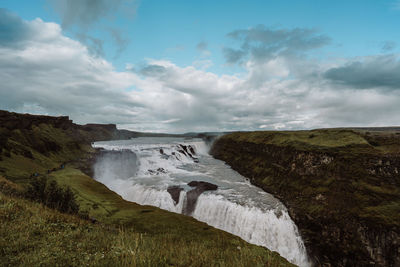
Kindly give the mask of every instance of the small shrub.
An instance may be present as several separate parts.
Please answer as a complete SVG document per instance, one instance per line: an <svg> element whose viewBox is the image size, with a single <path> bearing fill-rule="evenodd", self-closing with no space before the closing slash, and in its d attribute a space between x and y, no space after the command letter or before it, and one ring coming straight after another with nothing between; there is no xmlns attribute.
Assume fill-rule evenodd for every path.
<svg viewBox="0 0 400 267"><path fill-rule="evenodd" d="M74 194L70 188L71 187L67 187L62 191L62 195L61 210L63 212L71 213L75 214L79 212L79 204L76 202Z"/></svg>
<svg viewBox="0 0 400 267"><path fill-rule="evenodd" d="M56 209L64 213L77 214L79 211L79 206L72 191L69 187L63 188L59 186L55 180L48 182L46 178L38 176L33 178L27 191L27 197L38 202L42 203L47 206L51 208Z"/></svg>
<svg viewBox="0 0 400 267"><path fill-rule="evenodd" d="M38 202L45 203L46 199L45 193L46 185L47 181L45 177L42 177L38 176L40 177L35 177L30 181L26 195L29 198Z"/></svg>

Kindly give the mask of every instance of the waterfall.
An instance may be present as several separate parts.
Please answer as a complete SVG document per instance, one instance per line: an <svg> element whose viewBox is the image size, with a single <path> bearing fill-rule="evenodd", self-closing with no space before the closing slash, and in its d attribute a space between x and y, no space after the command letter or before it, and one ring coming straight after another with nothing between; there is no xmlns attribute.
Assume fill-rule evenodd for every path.
<svg viewBox="0 0 400 267"><path fill-rule="evenodd" d="M291 262L300 266L308 266L308 261L305 248L296 226L291 219L286 210L277 212L273 210L263 211L259 208L242 206L231 202L214 195L209 194L200 196L195 210L193 214L193 217L208 224L241 237L246 241L253 244L264 246L273 251L277 251L282 256Z"/></svg>
<svg viewBox="0 0 400 267"><path fill-rule="evenodd" d="M183 213L187 194L192 189L187 185L189 181L197 180L206 181L218 185L218 190L204 192L198 197L195 208L191 215L198 220L238 236L250 243L266 247L271 250L279 253L289 261L300 266L310 266L305 247L297 228L283 205L271 195L248 183L246 179L222 162L214 159L207 154L208 148L202 140L190 140L159 138L138 138L138 140L122 141L98 142L95 146L118 151L128 150L135 153L134 157L120 156L129 171L124 170L120 163L113 163L108 159L117 160L115 156L104 157L95 164L95 178L126 199L144 205L152 205L176 213ZM176 204L167 190L168 186L177 186L182 188L179 194L179 200ZM120 174L130 173L131 177L124 177ZM129 164L125 163L130 157L132 162ZM134 169L135 175L131 174Z"/></svg>

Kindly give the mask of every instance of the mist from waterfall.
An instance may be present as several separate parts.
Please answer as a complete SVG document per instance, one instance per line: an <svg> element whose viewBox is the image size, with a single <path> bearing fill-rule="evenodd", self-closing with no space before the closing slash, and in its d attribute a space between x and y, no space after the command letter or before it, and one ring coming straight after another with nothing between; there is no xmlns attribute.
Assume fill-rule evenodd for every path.
<svg viewBox="0 0 400 267"><path fill-rule="evenodd" d="M304 244L294 223L288 214L286 207L278 200L271 195L250 184L248 180L233 170L223 162L212 158L208 153L208 146L200 139L166 138L143 137L129 140L118 141L96 142L93 147L99 147L109 151L121 151L99 157L94 167L95 179L101 182L127 200L144 205L152 205L172 212L183 213L185 205L186 195L192 188L187 184L192 181L203 181L218 185L218 191L206 191L199 196L191 216L212 226L236 235L253 244L264 246L271 250L276 251L291 262L300 266L310 266ZM178 186L183 189L180 193L178 202L174 201L167 189L172 186Z"/></svg>

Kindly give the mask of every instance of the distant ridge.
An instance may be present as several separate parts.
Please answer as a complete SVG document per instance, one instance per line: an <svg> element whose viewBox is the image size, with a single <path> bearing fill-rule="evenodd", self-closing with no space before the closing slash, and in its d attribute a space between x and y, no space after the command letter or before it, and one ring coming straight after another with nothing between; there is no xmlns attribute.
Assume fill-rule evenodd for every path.
<svg viewBox="0 0 400 267"><path fill-rule="evenodd" d="M93 123L82 125L74 123L68 116L54 116L25 114L11 112L4 110L0 110L0 125L10 130L19 129L30 129L34 126L37 126L43 123L52 125L57 128L65 129L71 129L80 130L88 133L90 137L90 141L120 140L141 137L186 137L190 135L180 134L154 133L139 132L122 129L117 129L116 124L99 124Z"/></svg>

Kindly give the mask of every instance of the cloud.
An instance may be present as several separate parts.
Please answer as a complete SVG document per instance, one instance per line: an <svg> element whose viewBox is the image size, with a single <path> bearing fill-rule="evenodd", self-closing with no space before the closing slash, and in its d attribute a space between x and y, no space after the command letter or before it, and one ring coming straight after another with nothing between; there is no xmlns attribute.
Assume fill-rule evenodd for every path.
<svg viewBox="0 0 400 267"><path fill-rule="evenodd" d="M197 50L202 51L207 50L207 48L208 44L206 42L202 41L203 42L199 42L196 46Z"/></svg>
<svg viewBox="0 0 400 267"><path fill-rule="evenodd" d="M287 29L276 29L267 27L263 25L259 25L253 28L236 30L231 32L226 35L231 39L240 43L240 48L235 49L231 48L224 48L224 53L228 64L239 63L242 61L246 61L247 56L254 60L261 61L267 60L277 56L302 54L309 50L319 48L330 43L330 38L324 35L318 33L318 31L314 29L301 28Z"/></svg>
<svg viewBox="0 0 400 267"><path fill-rule="evenodd" d="M28 38L31 32L30 31L29 24L25 23L22 19L6 10L7 9L0 8L0 44L4 46L14 46L19 44Z"/></svg>
<svg viewBox="0 0 400 267"><path fill-rule="evenodd" d="M382 46L382 51L385 52L390 52L395 49L397 45L396 42L392 41L385 41Z"/></svg>
<svg viewBox="0 0 400 267"><path fill-rule="evenodd" d="M241 61L243 60L247 53L247 52L241 50L237 50L230 48L226 48L226 46L223 50L223 53L225 57L226 62L229 64L242 63Z"/></svg>
<svg viewBox="0 0 400 267"><path fill-rule="evenodd" d="M164 67L160 65L147 65L141 69L140 72L142 75L149 76L161 76L167 73L167 69Z"/></svg>
<svg viewBox="0 0 400 267"><path fill-rule="evenodd" d="M1 16L3 21L12 28L14 24L23 26L26 33L18 38L19 46L10 46L8 42L0 42L0 82L2 86L0 90L0 107L4 109L25 112L42 112L55 115L65 114L69 115L79 122L97 121L122 123L130 121L130 117L141 109L142 105L134 101L132 97L124 90L133 84L134 75L127 73L115 72L110 64L102 59L91 56L85 46L62 35L60 26L53 23L46 23L38 19L28 22L15 19L15 16Z"/></svg>
<svg viewBox="0 0 400 267"><path fill-rule="evenodd" d="M117 49L116 51L115 58L120 56L121 53L125 50L129 43L129 39L122 34L121 30L120 30L116 28L111 28L110 31L110 33L114 41L117 45Z"/></svg>
<svg viewBox="0 0 400 267"><path fill-rule="evenodd" d="M76 26L87 30L94 25L105 18L112 19L117 17L120 13L122 8L125 16L131 17L135 15L137 6L137 1L133 0L47 0L58 14L61 16L62 21L61 28L67 28Z"/></svg>
<svg viewBox="0 0 400 267"><path fill-rule="evenodd" d="M376 88L392 90L396 90L400 89L400 62L397 56L393 55L384 55L382 56L371 56L362 58L357 60L351 61L341 66L329 69L323 75L325 78L341 85L359 89L367 89Z"/></svg>
<svg viewBox="0 0 400 267"><path fill-rule="evenodd" d="M246 57L241 57L243 72L232 75L218 75L207 70L204 66L212 62L206 61L183 67L167 60L149 59L141 66L127 64L126 71L116 71L111 64L102 58L89 53L87 46L63 35L60 25L39 20L25 21L1 9L0 24L5 29L0 41L0 108L20 112L29 112L53 115L68 115L77 123L117 123L119 127L142 131L180 132L273 129L302 129L322 127L355 126L377 126L398 124L400 91L395 90L398 79L395 75L399 70L399 61L395 55L373 56L350 60L342 59L342 65L331 62L315 62L300 54L304 53L288 43L281 38L274 38L279 43L286 42L283 49L290 50L290 55L279 50L261 60L254 58L250 47ZM303 47L316 47L316 40L307 45L305 41ZM281 29L280 35L293 31ZM237 32L238 38L247 38L241 33ZM13 36L12 43L5 36ZM275 47L271 40L267 46Z"/></svg>
<svg viewBox="0 0 400 267"><path fill-rule="evenodd" d="M65 30L74 32L79 40L87 45L91 49L94 54L104 56L103 43L109 39L113 40L115 45L117 46L116 55L117 56L124 50L129 42L128 37L123 35L123 29L116 23L112 23L118 18L125 18L130 19L135 16L138 4L138 0L46 0L61 18L61 27ZM107 34L111 38L102 38L93 36L93 34L89 34L89 32L94 32L94 29ZM104 28L101 23L105 21L109 24L113 24L112 28Z"/></svg>
<svg viewBox="0 0 400 267"><path fill-rule="evenodd" d="M200 42L196 45L196 49L200 52L202 57L207 57L211 56L211 52L208 49L208 44L206 42L202 41Z"/></svg>
<svg viewBox="0 0 400 267"><path fill-rule="evenodd" d="M203 59L205 60L196 60L192 63L193 67L197 68L198 69L205 70L211 67L212 65L213 67L213 63L212 61L208 59Z"/></svg>

